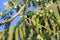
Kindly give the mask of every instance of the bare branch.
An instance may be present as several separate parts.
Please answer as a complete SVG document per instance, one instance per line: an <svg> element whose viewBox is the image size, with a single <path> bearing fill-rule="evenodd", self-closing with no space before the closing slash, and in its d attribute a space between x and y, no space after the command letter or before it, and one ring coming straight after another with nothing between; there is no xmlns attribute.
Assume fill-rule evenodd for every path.
<svg viewBox="0 0 60 40"><path fill-rule="evenodd" d="M11 16L13 17L7 20L3 20L5 21L0 22L0 25L10 22L14 19L20 14L23 9L24 11L24 9L26 5L22 6L18 12L13 16Z"/></svg>

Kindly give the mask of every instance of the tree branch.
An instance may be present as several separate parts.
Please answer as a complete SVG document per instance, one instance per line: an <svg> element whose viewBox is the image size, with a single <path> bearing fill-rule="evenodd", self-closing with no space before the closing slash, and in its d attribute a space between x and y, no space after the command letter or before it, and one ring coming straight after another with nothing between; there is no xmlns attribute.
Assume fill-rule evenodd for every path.
<svg viewBox="0 0 60 40"><path fill-rule="evenodd" d="M21 13L22 9L23 11L26 5L22 6L18 12L13 16L11 16L13 17L7 20L3 20L5 21L0 22L0 25L11 22L11 21L17 17L20 13Z"/></svg>

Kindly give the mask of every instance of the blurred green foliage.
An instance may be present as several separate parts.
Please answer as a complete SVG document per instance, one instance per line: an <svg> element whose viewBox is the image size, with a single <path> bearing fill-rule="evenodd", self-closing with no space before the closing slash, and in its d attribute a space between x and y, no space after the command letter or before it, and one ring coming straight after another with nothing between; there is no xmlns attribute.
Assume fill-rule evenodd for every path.
<svg viewBox="0 0 60 40"><path fill-rule="evenodd" d="M0 32L0 40L60 40L60 0L28 0L28 3L24 11L22 11L22 14L20 16L21 16L20 21L18 21L16 25L13 25L11 28L9 27L10 26L10 23L6 24L6 26L4 30ZM7 4L5 4L5 7L8 7L8 10L10 10L9 7L11 7L12 9L15 9L17 13L19 10L20 7L22 7L26 1L26 0L10 0L10 1L9 0ZM33 7L36 7L36 9L34 11L27 11L30 6L30 2L32 2L33 5ZM9 13L11 12L11 13L14 13L11 11ZM9 5L9 7L7 6L6 5ZM1 15L3 15L0 13ZM5 14L8 15L8 14ZM29 6L28 5L29 5ZM12 15L12 14L11 14ZM5 18L5 17L4 17ZM7 19L8 19L8 18ZM20 38L20 39L19 39Z"/></svg>

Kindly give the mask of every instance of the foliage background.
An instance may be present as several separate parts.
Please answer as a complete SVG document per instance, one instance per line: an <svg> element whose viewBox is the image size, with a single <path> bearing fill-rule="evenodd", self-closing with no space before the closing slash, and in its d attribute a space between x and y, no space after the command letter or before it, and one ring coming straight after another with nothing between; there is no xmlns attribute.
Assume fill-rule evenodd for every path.
<svg viewBox="0 0 60 40"><path fill-rule="evenodd" d="M5 4L4 2L5 9L2 13L1 11L0 14L1 18L0 19L3 21L0 21L0 26L3 25L4 25L4 30L0 32L0 40L60 40L60 0L8 0ZM17 16L21 16L20 17L18 20L19 20L16 24L11 27L10 28L11 22L12 20L13 22L13 18L14 20ZM31 5L31 2L34 8L33 10L28 10ZM16 15L17 14L18 15L15 17L14 15ZM14 14L14 12L16 12L16 14ZM9 21L7 20L12 19ZM14 9L15 11L13 11ZM7 21L4 21L5 20Z"/></svg>

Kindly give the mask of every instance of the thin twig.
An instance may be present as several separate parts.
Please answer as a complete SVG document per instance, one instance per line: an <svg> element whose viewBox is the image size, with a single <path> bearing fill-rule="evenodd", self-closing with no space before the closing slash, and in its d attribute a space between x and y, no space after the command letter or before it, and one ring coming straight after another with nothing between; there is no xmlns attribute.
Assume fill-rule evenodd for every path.
<svg viewBox="0 0 60 40"><path fill-rule="evenodd" d="M13 17L7 20L3 20L5 21L0 22L0 25L11 22L11 21L17 17L20 13L21 13L22 9L23 11L26 5L22 6L18 12L13 16L11 16Z"/></svg>

